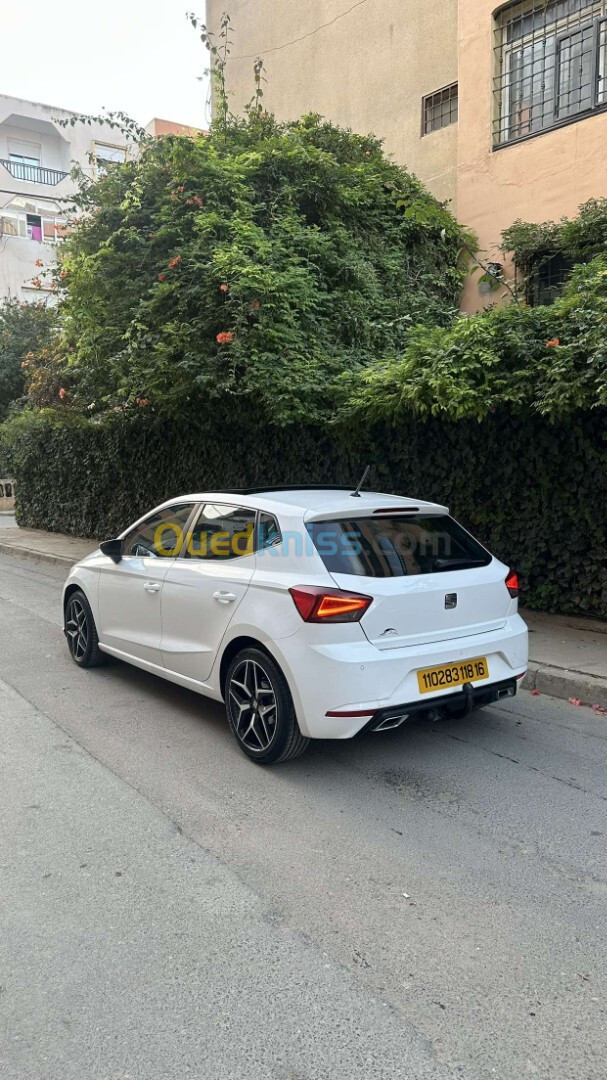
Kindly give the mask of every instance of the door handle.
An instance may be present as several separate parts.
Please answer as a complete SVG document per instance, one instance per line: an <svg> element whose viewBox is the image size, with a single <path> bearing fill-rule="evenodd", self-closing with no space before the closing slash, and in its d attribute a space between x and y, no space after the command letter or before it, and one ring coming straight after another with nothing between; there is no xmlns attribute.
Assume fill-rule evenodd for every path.
<svg viewBox="0 0 607 1080"><path fill-rule="evenodd" d="M143 585L145 590L150 593L156 593L160 591L161 587L162 586L158 583L151 582L147 582Z"/></svg>
<svg viewBox="0 0 607 1080"><path fill-rule="evenodd" d="M226 592L219 590L221 591L216 591L213 595L216 600L221 603L226 604L233 602L237 600L236 594L230 592Z"/></svg>

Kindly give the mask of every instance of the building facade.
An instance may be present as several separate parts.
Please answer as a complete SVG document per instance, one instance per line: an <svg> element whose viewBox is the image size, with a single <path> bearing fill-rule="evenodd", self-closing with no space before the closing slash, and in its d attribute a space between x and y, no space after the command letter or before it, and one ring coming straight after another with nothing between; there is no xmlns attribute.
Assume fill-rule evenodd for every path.
<svg viewBox="0 0 607 1080"><path fill-rule="evenodd" d="M9 296L22 301L53 300L49 277L43 272L56 263L57 243L66 232L69 200L78 187L70 173L75 164L89 178L97 177L111 162L123 162L137 150L134 144L127 141L118 129L109 128L106 124L84 123L69 111L42 104L0 95L0 299ZM155 118L146 126L149 134L156 137L169 134L193 136L198 131L174 122Z"/></svg>
<svg viewBox="0 0 607 1080"><path fill-rule="evenodd" d="M44 270L56 262L56 243L66 231L67 201L77 188L69 173L75 163L90 177L97 175L107 162L124 161L129 151L126 141L120 133L103 125L88 125L80 122L70 123L76 114L55 107L0 95L0 298L10 296L27 301L43 299L52 300L49 280L44 275Z"/></svg>
<svg viewBox="0 0 607 1080"><path fill-rule="evenodd" d="M540 222L575 216L579 206L590 198L607 196L607 0L535 0L508 4L496 9L491 0L459 0L459 118L457 186L459 219L472 227L480 241L481 257L505 263L499 248L502 231L517 220ZM464 308L475 311L482 302L476 277L469 279L464 296ZM510 276L513 268L506 263L503 271Z"/></svg>
<svg viewBox="0 0 607 1080"><path fill-rule="evenodd" d="M282 0L233 0L229 6L221 0L207 0L208 26L216 32L222 12L228 7L234 27L234 41L228 67L228 87L232 111L239 112L254 94L253 63L258 55L265 60L267 83L263 85L265 106L283 120L293 119L312 111L361 133L372 132L385 140L386 149L419 176L441 200L456 201L457 129L447 121L458 101L447 101L445 110L437 100L425 126L433 128L431 137L422 136L421 99L451 86L457 79L457 0L370 0L352 9L352 0L306 0L305 4Z"/></svg>
<svg viewBox="0 0 607 1080"><path fill-rule="evenodd" d="M227 77L234 112L253 96L253 62L258 55L264 59L268 81L264 89L268 108L284 120L312 110L364 134L371 131L385 140L386 149L415 174L477 234L481 261L502 264L507 279L513 272L500 250L501 232L518 219L538 222L576 214L578 206L589 198L607 196L607 0L519 0L499 6L490 0L363 0L353 8L351 0L308 0L304 5L285 0L232 0L230 12L235 30ZM487 296L477 274L470 276L463 298L463 308L473 311L496 299L495 292ZM216 33L224 3L207 0L209 28Z"/></svg>

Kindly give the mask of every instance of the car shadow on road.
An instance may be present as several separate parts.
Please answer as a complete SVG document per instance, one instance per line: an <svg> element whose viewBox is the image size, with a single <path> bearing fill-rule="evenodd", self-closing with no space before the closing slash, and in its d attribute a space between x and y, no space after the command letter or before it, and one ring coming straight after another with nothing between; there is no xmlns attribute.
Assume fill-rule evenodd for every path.
<svg viewBox="0 0 607 1080"><path fill-rule="evenodd" d="M507 728L510 738L514 735L524 738L516 727L516 718L507 710L494 706L462 718L436 721L417 719L405 723L398 729L378 733L366 731L349 740L313 740L303 757L276 766L281 776L298 787L300 780L309 782L310 765L319 770L328 765L358 769L362 766L376 770L393 770L424 763L426 770L435 751L441 758L445 755L444 739L450 740L449 754L456 752L453 742L463 744L475 743L481 734L489 752L494 739L497 751ZM240 753L228 726L223 702L218 702L112 657L107 667L101 670L104 675L140 697L152 696L155 708L165 706L167 713L177 710L180 721L220 740L223 748L230 745L242 761L246 759ZM256 763L251 762L251 768L257 769Z"/></svg>

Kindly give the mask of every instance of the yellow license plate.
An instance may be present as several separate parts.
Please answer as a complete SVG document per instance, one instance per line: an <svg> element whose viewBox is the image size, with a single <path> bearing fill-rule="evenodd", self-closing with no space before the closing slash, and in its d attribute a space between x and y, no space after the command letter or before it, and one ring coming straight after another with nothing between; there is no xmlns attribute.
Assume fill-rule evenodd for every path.
<svg viewBox="0 0 607 1080"><path fill-rule="evenodd" d="M465 683L472 683L484 680L489 677L489 669L486 657L482 657L420 670L417 673L419 689L421 694L440 690L446 690L463 685Z"/></svg>

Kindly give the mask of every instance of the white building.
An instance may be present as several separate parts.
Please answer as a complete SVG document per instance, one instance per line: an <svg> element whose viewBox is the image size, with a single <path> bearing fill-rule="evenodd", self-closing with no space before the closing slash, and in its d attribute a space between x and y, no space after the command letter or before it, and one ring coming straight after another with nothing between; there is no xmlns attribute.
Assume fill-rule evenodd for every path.
<svg viewBox="0 0 607 1080"><path fill-rule="evenodd" d="M66 205L63 201L75 191L76 185L69 175L75 162L92 177L105 161L124 161L131 149L120 132L107 126L78 122L72 127L69 122L75 114L60 108L0 95L0 297L13 296L20 300L51 299L50 282L43 275L44 268L54 264L57 240L65 230ZM68 127L60 126L58 120L68 121Z"/></svg>

